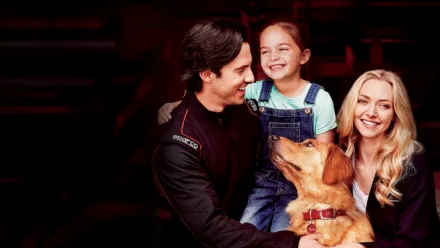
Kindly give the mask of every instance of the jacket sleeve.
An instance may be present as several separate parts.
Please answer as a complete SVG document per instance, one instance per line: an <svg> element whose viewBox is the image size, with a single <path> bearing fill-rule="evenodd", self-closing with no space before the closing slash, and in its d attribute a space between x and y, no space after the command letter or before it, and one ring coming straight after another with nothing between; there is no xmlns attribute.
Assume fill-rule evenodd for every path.
<svg viewBox="0 0 440 248"><path fill-rule="evenodd" d="M426 247L431 240L432 236L431 232L436 229L437 219L435 208L435 190L433 173L427 165L423 156L418 156L414 163L414 167L416 168L415 175L406 178L408 184L406 186L403 193L404 195L397 219L398 224L398 228L393 239L389 240L376 240L375 242L362 244L368 248L405 248Z"/></svg>
<svg viewBox="0 0 440 248"><path fill-rule="evenodd" d="M156 151L153 161L153 167L163 192L165 196L181 220L198 240L207 247L241 248L248 247L276 247L280 248L287 247L298 247L299 238L293 232L287 231L282 231L275 233L271 233L257 230L253 225L247 223L242 224L235 220L228 217L223 209L220 208L218 198L212 184L201 166L200 158L194 153L190 152L182 146L174 144L162 144Z"/></svg>

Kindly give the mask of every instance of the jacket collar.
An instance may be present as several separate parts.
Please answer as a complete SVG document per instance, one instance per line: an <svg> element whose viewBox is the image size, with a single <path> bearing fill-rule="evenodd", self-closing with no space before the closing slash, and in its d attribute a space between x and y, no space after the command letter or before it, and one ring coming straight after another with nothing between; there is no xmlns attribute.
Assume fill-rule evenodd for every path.
<svg viewBox="0 0 440 248"><path fill-rule="evenodd" d="M194 92L186 92L185 97L184 95L183 101L194 106L199 110L201 114L209 119L215 120L217 122L221 125L222 125L226 124L229 120L230 112L230 107L228 106L221 112L214 112L207 109L197 98Z"/></svg>

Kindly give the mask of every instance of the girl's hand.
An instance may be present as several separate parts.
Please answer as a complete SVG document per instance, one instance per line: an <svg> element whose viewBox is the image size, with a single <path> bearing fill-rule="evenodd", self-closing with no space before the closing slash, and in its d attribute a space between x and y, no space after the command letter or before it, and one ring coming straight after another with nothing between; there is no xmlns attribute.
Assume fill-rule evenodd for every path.
<svg viewBox="0 0 440 248"><path fill-rule="evenodd" d="M171 113L180 103L182 101L178 101L176 102L166 103L161 107L160 107L158 111L158 115L157 120L159 125L161 125L167 122L172 119Z"/></svg>

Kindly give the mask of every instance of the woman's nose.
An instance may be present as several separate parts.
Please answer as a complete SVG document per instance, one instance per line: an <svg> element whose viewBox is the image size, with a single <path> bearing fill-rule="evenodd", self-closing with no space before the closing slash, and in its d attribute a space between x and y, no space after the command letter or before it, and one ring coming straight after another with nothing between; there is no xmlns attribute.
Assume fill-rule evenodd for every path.
<svg viewBox="0 0 440 248"><path fill-rule="evenodd" d="M377 115L376 110L374 105L370 105L368 109L367 113L369 116L373 116L373 117Z"/></svg>

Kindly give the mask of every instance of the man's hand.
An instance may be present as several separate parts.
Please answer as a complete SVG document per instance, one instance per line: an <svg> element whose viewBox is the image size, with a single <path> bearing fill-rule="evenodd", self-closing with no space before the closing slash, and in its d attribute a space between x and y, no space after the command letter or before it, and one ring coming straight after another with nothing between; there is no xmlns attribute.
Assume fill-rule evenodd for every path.
<svg viewBox="0 0 440 248"><path fill-rule="evenodd" d="M310 234L302 236L300 239L298 246L298 248L328 248L317 241L318 238L322 236L322 234L318 233L313 233L315 234Z"/></svg>
<svg viewBox="0 0 440 248"><path fill-rule="evenodd" d="M161 107L160 107L158 111L158 115L157 120L159 125L161 125L167 122L172 119L171 113L180 103L182 101L175 101L177 102L166 103Z"/></svg>

